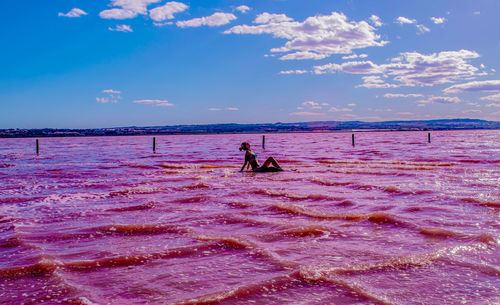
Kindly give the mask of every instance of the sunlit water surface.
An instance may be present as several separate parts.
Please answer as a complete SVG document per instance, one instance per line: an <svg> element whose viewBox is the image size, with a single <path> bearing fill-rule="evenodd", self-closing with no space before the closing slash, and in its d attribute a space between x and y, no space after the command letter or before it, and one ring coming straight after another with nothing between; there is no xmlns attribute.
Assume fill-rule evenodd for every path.
<svg viewBox="0 0 500 305"><path fill-rule="evenodd" d="M73 304L449 304L498 304L500 300L500 222L500 131L444 131L432 133L432 143L427 143L427 132L365 132L356 134L356 147L351 147L351 133L267 134L265 150L260 147L261 134L157 136L157 153L152 154L152 137L40 138L40 156L34 154L34 139L0 139L0 304L68 303ZM239 173L244 155L237 149L242 141L250 141L261 162L273 155L287 171L277 173Z"/></svg>

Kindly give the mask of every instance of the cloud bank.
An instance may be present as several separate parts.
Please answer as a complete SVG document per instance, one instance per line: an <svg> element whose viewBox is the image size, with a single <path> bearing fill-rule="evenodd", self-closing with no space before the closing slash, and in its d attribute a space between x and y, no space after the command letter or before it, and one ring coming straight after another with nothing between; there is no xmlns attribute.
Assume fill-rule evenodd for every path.
<svg viewBox="0 0 500 305"><path fill-rule="evenodd" d="M388 42L380 40L380 36L375 33L375 28L365 21L358 22L349 20L343 13L333 12L329 15L320 15L309 17L302 22L295 21L284 14L272 14L265 12L257 16L253 23L256 25L237 25L225 31L224 34L252 34L256 35L265 34L271 35L276 38L288 40L282 47L270 49L271 53L286 53L279 58L283 60L318 59L322 59L330 56L334 54L351 54L353 50L376 46L383 46Z"/></svg>
<svg viewBox="0 0 500 305"><path fill-rule="evenodd" d="M425 54L421 54L417 52L410 52L400 53L400 56L392 59L390 63L386 64L376 64L370 61L355 61L338 64L332 63L314 67L314 74L336 73L338 71L353 74L380 74L392 78L393 83L387 83L378 75L363 77L364 82L360 87L375 88L389 88L403 86L433 86L439 84L447 83L480 75L477 68L469 63L468 60L478 58L479 54L473 51L465 50L458 51L444 51L439 53ZM454 90L449 88L445 90Z"/></svg>

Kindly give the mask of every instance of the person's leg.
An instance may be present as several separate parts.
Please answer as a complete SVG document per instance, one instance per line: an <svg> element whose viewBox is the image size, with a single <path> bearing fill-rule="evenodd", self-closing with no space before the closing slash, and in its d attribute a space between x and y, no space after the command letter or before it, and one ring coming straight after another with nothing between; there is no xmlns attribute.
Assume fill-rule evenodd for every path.
<svg viewBox="0 0 500 305"><path fill-rule="evenodd" d="M269 157L265 162L262 167L267 167L271 164L273 164L273 166L277 168L281 168L277 162L273 157Z"/></svg>

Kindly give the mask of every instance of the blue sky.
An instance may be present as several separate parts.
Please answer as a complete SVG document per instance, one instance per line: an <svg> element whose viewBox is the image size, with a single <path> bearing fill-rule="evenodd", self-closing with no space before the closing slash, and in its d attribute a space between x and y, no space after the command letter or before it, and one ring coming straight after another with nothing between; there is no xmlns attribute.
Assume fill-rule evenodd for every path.
<svg viewBox="0 0 500 305"><path fill-rule="evenodd" d="M457 118L475 118L500 121L500 31L500 2L495 0L424 1L336 1L314 0L221 1L112 0L72 0L30 1L2 0L0 4L0 128L78 128L171 125L175 124L288 122L323 120L357 120L370 121Z"/></svg>

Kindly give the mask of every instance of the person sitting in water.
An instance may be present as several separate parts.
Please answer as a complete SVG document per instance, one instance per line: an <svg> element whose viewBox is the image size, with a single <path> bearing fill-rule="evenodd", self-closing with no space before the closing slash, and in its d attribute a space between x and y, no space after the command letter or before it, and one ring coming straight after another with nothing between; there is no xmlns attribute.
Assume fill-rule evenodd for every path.
<svg viewBox="0 0 500 305"><path fill-rule="evenodd" d="M244 170L248 163L252 167L252 171L257 172L275 172L284 170L279 166L276 160L272 157L270 157L266 160L262 166L259 166L257 160L257 156L251 149L251 145L247 142L243 142L238 150L245 151L245 160L240 172Z"/></svg>

